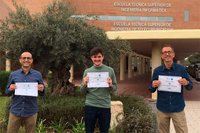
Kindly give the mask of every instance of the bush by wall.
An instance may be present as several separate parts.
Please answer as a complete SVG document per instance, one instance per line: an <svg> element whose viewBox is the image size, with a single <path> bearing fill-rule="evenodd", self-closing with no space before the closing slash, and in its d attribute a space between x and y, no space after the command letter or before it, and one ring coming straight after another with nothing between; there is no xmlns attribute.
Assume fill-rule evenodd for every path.
<svg viewBox="0 0 200 133"><path fill-rule="evenodd" d="M143 98L139 96L129 95L113 95L112 98L113 101L119 100L120 101L123 103L124 111L124 118L119 124L116 128L116 129L119 133L122 129L123 131L123 133L128 133L132 132L136 133L151 133L156 132L157 127L157 123L155 114L152 111L151 107L148 103L148 102L143 99Z"/></svg>
<svg viewBox="0 0 200 133"><path fill-rule="evenodd" d="M50 96L50 94L46 94L45 96L41 97L38 98L38 105L39 109L38 118L41 119L47 119L45 120L49 122L52 121L59 122L60 118L63 118L64 123L74 123L74 118L78 120L79 120L84 116L84 112L85 98L81 97L64 96L62 97L54 96Z"/></svg>
<svg viewBox="0 0 200 133"><path fill-rule="evenodd" d="M9 76L11 72L12 71L0 71L0 91L2 95L5 95L5 90L8 82Z"/></svg>
<svg viewBox="0 0 200 133"><path fill-rule="evenodd" d="M60 118L63 118L63 122L66 123L74 123L74 118L78 120L81 120L81 116L82 118L84 116L84 112L85 98L80 96L77 97L67 96L60 97L56 96L52 96L48 93L44 96L39 96L37 100L38 102L38 106L39 110L38 115L38 119L45 120L45 124L48 125L51 121L58 122L59 122ZM11 100L9 100L6 105L6 120L8 120L9 110L9 109L11 105Z"/></svg>
<svg viewBox="0 0 200 133"><path fill-rule="evenodd" d="M38 108L39 106L38 120L45 120L44 123L46 127L50 126L52 121L58 124L61 118L64 124L68 123L76 125L76 123L74 120L82 121L81 120L84 115L85 96L79 95L75 96L77 97L67 96L60 97L56 96L51 96L48 92L46 95L42 97L38 97ZM148 103L142 97L131 95L112 95L112 101L122 101L124 109L124 118L116 128L116 133L122 133L120 132L127 133L133 132L142 133L151 133L156 132L157 127L156 118L156 117ZM11 100L6 104L6 114L8 120L8 117ZM73 128L71 127L66 127L69 128Z"/></svg>

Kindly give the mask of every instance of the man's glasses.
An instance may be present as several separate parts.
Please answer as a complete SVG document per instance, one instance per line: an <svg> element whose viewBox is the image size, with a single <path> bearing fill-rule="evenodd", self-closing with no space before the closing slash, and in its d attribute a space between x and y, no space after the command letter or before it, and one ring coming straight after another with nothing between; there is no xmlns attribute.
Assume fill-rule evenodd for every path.
<svg viewBox="0 0 200 133"><path fill-rule="evenodd" d="M171 54L175 52L173 51L165 51L161 53L166 55L167 54Z"/></svg>
<svg viewBox="0 0 200 133"><path fill-rule="evenodd" d="M22 60L28 59L27 60L33 59L30 57L21 57Z"/></svg>

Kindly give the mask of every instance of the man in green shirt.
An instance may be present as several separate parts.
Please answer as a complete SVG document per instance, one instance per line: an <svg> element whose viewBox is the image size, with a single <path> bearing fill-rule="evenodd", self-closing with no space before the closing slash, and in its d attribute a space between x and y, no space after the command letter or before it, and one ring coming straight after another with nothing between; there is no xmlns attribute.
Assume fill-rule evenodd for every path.
<svg viewBox="0 0 200 133"><path fill-rule="evenodd" d="M110 67L103 64L102 64L104 57L103 50L99 47L95 47L90 51L91 61L92 59L94 65L91 67L85 70L84 75L83 73L83 78L81 86L81 92L86 94L85 111L85 123L86 133L93 133L97 119L98 119L99 124L101 133L108 133L110 125L111 115L111 98L110 94L111 92L115 92L117 89L117 84L115 74L113 68ZM88 88L89 77L87 76L88 72L108 72L109 75L107 79L108 87L96 87Z"/></svg>

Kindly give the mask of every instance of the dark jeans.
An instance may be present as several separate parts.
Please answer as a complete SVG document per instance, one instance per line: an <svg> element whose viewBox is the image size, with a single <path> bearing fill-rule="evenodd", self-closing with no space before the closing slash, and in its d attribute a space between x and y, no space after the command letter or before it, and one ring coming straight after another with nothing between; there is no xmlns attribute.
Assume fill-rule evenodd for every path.
<svg viewBox="0 0 200 133"><path fill-rule="evenodd" d="M111 116L111 112L110 108L101 108L89 106L86 105L85 108L85 123L86 133L94 133L94 130L97 119L98 119L99 124L100 128L100 133L108 133L110 125Z"/></svg>

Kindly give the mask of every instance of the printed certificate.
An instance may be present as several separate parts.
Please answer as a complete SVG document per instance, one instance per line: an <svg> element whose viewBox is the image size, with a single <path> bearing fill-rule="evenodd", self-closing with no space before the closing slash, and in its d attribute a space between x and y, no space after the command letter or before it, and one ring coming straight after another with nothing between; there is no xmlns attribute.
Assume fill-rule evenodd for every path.
<svg viewBox="0 0 200 133"><path fill-rule="evenodd" d="M32 96L37 97L38 95L38 88L37 87L38 83L36 82L19 82L15 84L17 87L17 89L15 89L15 95Z"/></svg>
<svg viewBox="0 0 200 133"><path fill-rule="evenodd" d="M158 87L158 91L162 91L173 92L181 93L181 84L177 81L183 77L175 76L165 76L159 75L158 81L159 80L161 81L161 85Z"/></svg>
<svg viewBox="0 0 200 133"><path fill-rule="evenodd" d="M88 88L97 87L109 87L109 86L107 82L107 78L109 77L109 73L107 72L90 72L88 73L87 74L88 78L89 76L89 81L87 85Z"/></svg>

